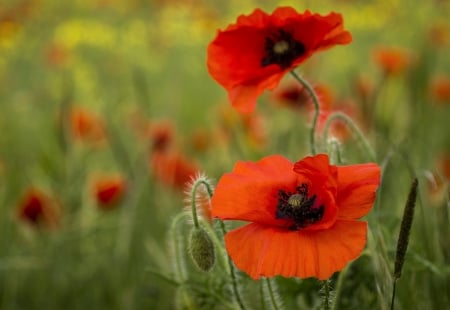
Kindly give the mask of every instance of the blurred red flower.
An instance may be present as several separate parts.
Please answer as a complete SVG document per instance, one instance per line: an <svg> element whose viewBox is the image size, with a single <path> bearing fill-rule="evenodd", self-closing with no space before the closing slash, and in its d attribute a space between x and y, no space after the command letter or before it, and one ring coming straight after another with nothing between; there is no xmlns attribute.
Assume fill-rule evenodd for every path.
<svg viewBox="0 0 450 310"><path fill-rule="evenodd" d="M406 49L390 47L380 47L374 50L373 56L376 63L381 69L385 75L392 76L402 74L409 67L412 62L412 57L410 53Z"/></svg>
<svg viewBox="0 0 450 310"><path fill-rule="evenodd" d="M194 150L198 152L203 153L207 151L207 150L211 148L213 140L213 138L209 132L206 128L198 128L191 134L190 138L191 144Z"/></svg>
<svg viewBox="0 0 450 310"><path fill-rule="evenodd" d="M370 99L372 98L375 87L373 80L368 76L364 75L358 75L355 80L354 83L355 92L361 101L364 105L370 104Z"/></svg>
<svg viewBox="0 0 450 310"><path fill-rule="evenodd" d="M148 135L150 139L151 147L152 151L160 152L164 152L170 149L174 141L174 131L172 123L168 121L158 121L160 122L155 122L151 124L149 130Z"/></svg>
<svg viewBox="0 0 450 310"><path fill-rule="evenodd" d="M267 141L267 136L265 123L265 119L262 114L257 113L245 114L240 114L228 104L221 106L218 112L219 122L219 130L220 138L218 139L227 143L240 132L236 128L242 129L243 137L250 147L255 149L259 149L265 145Z"/></svg>
<svg viewBox="0 0 450 310"><path fill-rule="evenodd" d="M273 97L274 102L287 107L291 108L295 110L300 109L304 109L310 104L311 100L310 96L306 89L303 86L296 82L282 85L274 90Z"/></svg>
<svg viewBox="0 0 450 310"><path fill-rule="evenodd" d="M448 26L448 25L441 23L437 23L433 25L431 25L428 35L429 38L431 43L436 47L444 47L449 43L450 39L450 30Z"/></svg>
<svg viewBox="0 0 450 310"><path fill-rule="evenodd" d="M435 77L431 80L430 87L430 91L431 95L436 102L441 103L450 103L450 77L444 75L440 75Z"/></svg>
<svg viewBox="0 0 450 310"><path fill-rule="evenodd" d="M298 14L292 7L279 7L270 15L259 9L254 10L250 15L242 15L238 17L236 23L230 25L223 31L219 31L215 39L209 44L207 52L207 66L212 77L228 91L229 98L233 106L242 113L248 113L254 110L258 96L266 89L274 89L285 74L299 65L318 51L326 49L338 44L346 44L351 42L352 38L349 32L343 29L343 21L340 14L333 13L323 16L306 11Z"/></svg>
<svg viewBox="0 0 450 310"><path fill-rule="evenodd" d="M20 200L18 207L18 218L26 222L35 226L42 225L48 228L54 228L58 226L59 218L59 210L56 202L39 189L35 188L29 188L24 194Z"/></svg>
<svg viewBox="0 0 450 310"><path fill-rule="evenodd" d="M121 176L113 176L111 177L103 177L96 180L93 184L93 189L94 195L96 199L97 205L100 209L111 209L115 207L122 199L125 193L126 189L126 183L125 179Z"/></svg>
<svg viewBox="0 0 450 310"><path fill-rule="evenodd" d="M71 110L70 117L71 131L73 136L77 139L93 142L99 142L105 138L105 131L104 126L102 120L91 112L86 109L80 107L76 107Z"/></svg>
<svg viewBox="0 0 450 310"><path fill-rule="evenodd" d="M150 169L155 178L162 183L177 189L183 189L187 182L189 182L199 171L196 165L178 153L174 152L166 153L160 152L156 152L150 155L149 163Z"/></svg>
<svg viewBox="0 0 450 310"><path fill-rule="evenodd" d="M280 155L268 156L257 162L238 162L231 173L224 174L219 181L212 199L212 216L225 220L238 220L247 221L251 223L229 232L225 236L226 250L236 265L254 279L279 275L293 277L327 279L335 272L341 270L349 262L358 257L366 244L367 223L357 220L369 212L374 202L380 181L380 167L373 163L344 166L331 166L327 155L321 154L303 159L294 164Z"/></svg>
<svg viewBox="0 0 450 310"><path fill-rule="evenodd" d="M281 85L274 90L273 96L273 100L281 105L297 110L298 109L313 108L312 99L308 91L301 85L297 82L293 82L283 85ZM313 88L319 100L320 105L326 107L330 107L334 99L334 95L331 90L331 89L321 84L317 84Z"/></svg>

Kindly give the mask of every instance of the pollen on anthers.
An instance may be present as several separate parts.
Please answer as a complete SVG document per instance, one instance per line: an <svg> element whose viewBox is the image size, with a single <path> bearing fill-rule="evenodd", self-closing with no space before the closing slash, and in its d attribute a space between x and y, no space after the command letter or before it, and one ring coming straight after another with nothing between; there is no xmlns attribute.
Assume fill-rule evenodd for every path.
<svg viewBox="0 0 450 310"><path fill-rule="evenodd" d="M305 196L302 194L293 194L295 195L291 195L288 200L288 204L294 208L301 207L303 202L304 202Z"/></svg>
<svg viewBox="0 0 450 310"><path fill-rule="evenodd" d="M307 52L305 46L294 38L293 34L288 31L281 29L269 35L265 39L265 45L264 56L261 60L261 65L264 67L273 64L279 65L282 69L286 69L293 63L295 59L301 56Z"/></svg>
<svg viewBox="0 0 450 310"><path fill-rule="evenodd" d="M316 194L309 195L308 185L304 183L296 188L295 192L290 192L280 189L278 192L278 197L277 208L275 218L280 219L285 219L291 222L288 228L291 230L296 230L304 228L321 220L325 211L325 206L319 203L318 203Z"/></svg>
<svg viewBox="0 0 450 310"><path fill-rule="evenodd" d="M284 40L283 40L275 43L273 47L273 51L277 54L282 54L286 53L289 49L289 43Z"/></svg>

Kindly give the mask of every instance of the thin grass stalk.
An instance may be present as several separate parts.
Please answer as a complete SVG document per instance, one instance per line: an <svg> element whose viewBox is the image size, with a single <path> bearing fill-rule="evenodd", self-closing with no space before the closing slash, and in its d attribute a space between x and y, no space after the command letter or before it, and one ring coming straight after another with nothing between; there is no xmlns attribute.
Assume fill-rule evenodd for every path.
<svg viewBox="0 0 450 310"><path fill-rule="evenodd" d="M402 269L404 264L406 252L407 251L412 223L414 216L414 211L416 202L418 187L418 180L416 177L412 182L407 201L405 207L403 215L398 239L397 246L396 255L393 278L393 284L391 305L390 309L394 310L395 301L396 285L397 280L401 277Z"/></svg>

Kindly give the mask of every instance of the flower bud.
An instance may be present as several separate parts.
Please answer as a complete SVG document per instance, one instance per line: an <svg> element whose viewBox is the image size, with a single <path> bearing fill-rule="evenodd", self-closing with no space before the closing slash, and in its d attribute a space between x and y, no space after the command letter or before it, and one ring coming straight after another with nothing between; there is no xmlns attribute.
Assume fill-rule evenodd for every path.
<svg viewBox="0 0 450 310"><path fill-rule="evenodd" d="M200 227L201 228L193 228L190 235L189 244L189 252L192 259L196 266L201 270L207 272L211 270L214 265L215 261L215 250L214 245L209 235L204 229Z"/></svg>

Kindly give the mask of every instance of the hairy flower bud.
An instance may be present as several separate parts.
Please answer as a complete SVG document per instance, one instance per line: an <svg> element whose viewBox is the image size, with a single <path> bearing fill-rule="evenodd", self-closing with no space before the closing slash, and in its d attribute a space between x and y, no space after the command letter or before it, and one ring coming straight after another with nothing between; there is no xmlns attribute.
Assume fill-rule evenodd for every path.
<svg viewBox="0 0 450 310"><path fill-rule="evenodd" d="M200 227L201 228L193 228L190 235L189 244L189 252L192 259L196 266L201 270L207 272L211 270L214 265L215 261L215 250L214 245L209 235L204 229Z"/></svg>

